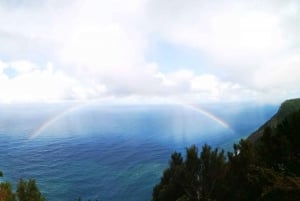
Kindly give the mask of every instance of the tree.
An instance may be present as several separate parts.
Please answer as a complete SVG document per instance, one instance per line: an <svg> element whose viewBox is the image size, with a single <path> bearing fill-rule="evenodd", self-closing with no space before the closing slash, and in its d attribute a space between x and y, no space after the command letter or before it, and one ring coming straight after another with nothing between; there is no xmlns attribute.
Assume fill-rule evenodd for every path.
<svg viewBox="0 0 300 201"><path fill-rule="evenodd" d="M16 193L19 201L44 201L46 200L42 195L39 190L36 184L35 180L31 179L28 181L24 181L26 180L21 179L17 187Z"/></svg>
<svg viewBox="0 0 300 201"><path fill-rule="evenodd" d="M184 191L188 197L191 201L196 200L200 197L200 188L201 190L200 181L200 161L198 155L198 148L194 145L189 148L186 149L186 159L184 165L184 179L183 181Z"/></svg>
<svg viewBox="0 0 300 201"><path fill-rule="evenodd" d="M226 199L224 200L256 200L257 196L257 192L256 187L252 181L252 171L258 164L257 153L254 145L250 142L246 140L240 140L239 144L233 144L234 151L228 153L228 170L226 174L226 181L227 187L225 191L225 195Z"/></svg>
<svg viewBox="0 0 300 201"><path fill-rule="evenodd" d="M277 127L273 128L265 128L264 133L258 145L258 154L262 160L264 166L268 168L272 168L279 172L286 175L294 176L300 176L300 134L300 111L288 115Z"/></svg>
<svg viewBox="0 0 300 201"><path fill-rule="evenodd" d="M170 167L165 170L162 178L159 184L156 185L153 191L153 201L207 201L215 198L214 194L218 191L221 181L225 175L225 160L224 151L219 152L218 149L212 150L210 146L206 145L202 146L202 151L199 156L197 147L194 145L186 149L186 158L184 161L179 153L172 154L170 163Z"/></svg>
<svg viewBox="0 0 300 201"><path fill-rule="evenodd" d="M213 151L209 145L205 145L202 147L202 151L200 155L200 176L199 181L200 179L201 192L199 201L200 200L207 200L216 199L220 193L218 189L220 189L221 185L226 173L226 164L224 152L223 150L219 152L219 151L216 147Z"/></svg>
<svg viewBox="0 0 300 201"><path fill-rule="evenodd" d="M15 196L12 190L11 184L7 182L3 182L5 183L0 183L0 201L15 201Z"/></svg>
<svg viewBox="0 0 300 201"><path fill-rule="evenodd" d="M192 146L186 149L186 158L183 162L181 155L178 153L171 155L170 167L166 169L160 183L154 189L153 196L153 201L251 201L256 200L260 201L277 200L287 201L294 200L300 200L300 111L292 114L282 121L282 123L272 128L268 127L264 130L264 134L257 142L253 143L247 140L242 140L237 144L233 144L233 151L227 154L228 159L226 160L224 155L224 151L219 152L217 148L213 150L209 145L204 145L199 155L197 146Z"/></svg>
<svg viewBox="0 0 300 201"><path fill-rule="evenodd" d="M153 196L152 200L155 201L167 201L167 200L171 201L176 200L185 194L182 186L183 174L183 159L180 153L176 152L172 154L169 164L170 167L165 170L161 179L160 183L155 186L153 190Z"/></svg>

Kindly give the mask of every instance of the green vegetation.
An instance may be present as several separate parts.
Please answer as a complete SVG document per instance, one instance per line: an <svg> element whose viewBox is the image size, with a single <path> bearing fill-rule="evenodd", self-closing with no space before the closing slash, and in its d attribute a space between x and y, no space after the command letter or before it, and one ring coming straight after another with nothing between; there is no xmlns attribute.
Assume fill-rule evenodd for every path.
<svg viewBox="0 0 300 201"><path fill-rule="evenodd" d="M16 199L15 200L15 195L12 191L12 188L10 183L6 182L2 183L0 183L0 200L3 201L15 201Z"/></svg>
<svg viewBox="0 0 300 201"><path fill-rule="evenodd" d="M255 142L264 134L264 130L269 127L273 129L274 128L275 128L280 124L290 115L296 111L300 110L300 99L290 99L292 100L287 100L282 103L277 113L269 120L256 131L249 136L248 138L251 142Z"/></svg>
<svg viewBox="0 0 300 201"><path fill-rule="evenodd" d="M44 201L46 200L41 194L37 186L36 185L35 180L31 180L27 181L21 179L18 185L16 193L19 201Z"/></svg>
<svg viewBox="0 0 300 201"><path fill-rule="evenodd" d="M255 201L287 201L300 200L300 111L289 114L277 127L265 127L262 137L255 141L254 143L248 140L242 140L237 144L233 144L233 152L228 152L226 158L223 150L213 149L209 145L204 145L200 154L197 147L193 146L186 149L186 156L184 159L179 152L172 154L169 166L164 172L160 182L154 187L153 192L152 201Z"/></svg>
<svg viewBox="0 0 300 201"><path fill-rule="evenodd" d="M0 201L43 201L47 200L43 197L38 188L35 181L31 179L27 181L21 179L18 184L17 189L15 193L13 191L10 183L8 182L0 183Z"/></svg>
<svg viewBox="0 0 300 201"><path fill-rule="evenodd" d="M283 119L290 114L296 111L300 110L300 98L296 99L293 99L287 100L282 103L280 109L279 107L278 116L281 118L279 119Z"/></svg>

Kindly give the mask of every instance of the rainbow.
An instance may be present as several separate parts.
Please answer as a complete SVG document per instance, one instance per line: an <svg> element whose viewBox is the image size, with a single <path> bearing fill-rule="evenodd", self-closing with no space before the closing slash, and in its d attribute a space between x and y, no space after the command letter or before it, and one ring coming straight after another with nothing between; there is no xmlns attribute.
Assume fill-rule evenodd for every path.
<svg viewBox="0 0 300 201"><path fill-rule="evenodd" d="M66 109L61 112L50 118L42 124L36 129L31 133L29 134L28 138L29 140L33 139L37 137L50 126L60 119L68 114L80 109L88 104L77 104ZM176 101L176 103L183 106L193 110L203 115L212 120L220 125L224 128L229 130L234 133L233 129L231 129L230 125L222 119L214 114L202 108L198 105L193 104L189 103Z"/></svg>
<svg viewBox="0 0 300 201"><path fill-rule="evenodd" d="M33 139L37 137L50 126L57 121L66 115L80 109L86 105L84 104L78 104L73 106L72 106L53 116L43 123L36 129L31 133L29 134L28 139L29 140Z"/></svg>
<svg viewBox="0 0 300 201"><path fill-rule="evenodd" d="M203 115L207 117L220 125L224 128L230 130L231 132L235 132L233 130L228 123L219 117L209 111L204 109L198 105L184 102L176 102L179 104Z"/></svg>

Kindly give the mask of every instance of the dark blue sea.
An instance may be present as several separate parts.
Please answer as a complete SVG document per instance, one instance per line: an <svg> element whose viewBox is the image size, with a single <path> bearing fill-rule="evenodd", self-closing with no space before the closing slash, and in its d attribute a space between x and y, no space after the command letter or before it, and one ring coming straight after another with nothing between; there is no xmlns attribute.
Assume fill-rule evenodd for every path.
<svg viewBox="0 0 300 201"><path fill-rule="evenodd" d="M117 201L150 201L153 187L159 180L163 171L168 165L170 155L175 151L184 152L185 148L193 144L201 146L205 143L227 150L231 149L233 143L249 134L273 115L276 111L278 106L274 106L243 104L208 104L199 106L171 105L143 105L89 104L58 103L54 104L0 104L0 168L5 174L1 181L10 181L15 187L20 178L28 179L35 178L38 185L48 201L75 201L80 196L82 200Z"/></svg>

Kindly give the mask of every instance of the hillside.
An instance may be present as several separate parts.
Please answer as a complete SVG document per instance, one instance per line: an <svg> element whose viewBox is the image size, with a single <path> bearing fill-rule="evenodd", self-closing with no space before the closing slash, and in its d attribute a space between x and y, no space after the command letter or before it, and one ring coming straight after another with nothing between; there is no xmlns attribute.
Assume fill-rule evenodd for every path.
<svg viewBox="0 0 300 201"><path fill-rule="evenodd" d="M285 101L274 116L253 134L248 138L251 140L242 140L237 144L233 144L233 152L226 153L222 150L214 149L208 145L204 145L201 151L195 146L186 149L186 153L184 158L180 153L173 153L169 162L169 167L163 173L160 182L153 188L152 201L239 201L243 200L248 201L289 201L300 200L300 99Z"/></svg>
<svg viewBox="0 0 300 201"><path fill-rule="evenodd" d="M277 113L269 120L259 128L253 133L249 135L248 140L252 142L254 142L262 136L265 128L270 127L270 128L274 128L284 120L287 116L296 111L300 110L300 98L296 99L292 99L284 101L281 105Z"/></svg>

